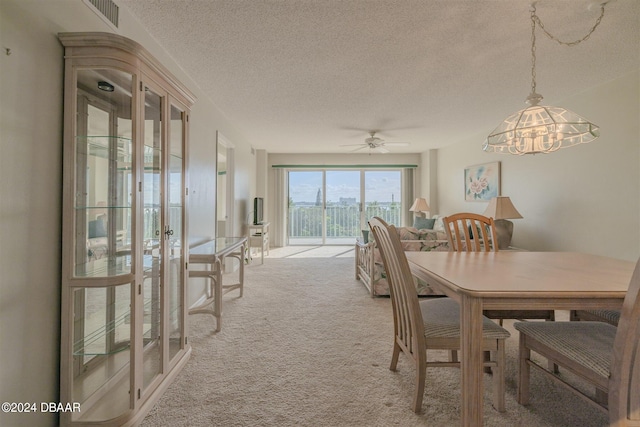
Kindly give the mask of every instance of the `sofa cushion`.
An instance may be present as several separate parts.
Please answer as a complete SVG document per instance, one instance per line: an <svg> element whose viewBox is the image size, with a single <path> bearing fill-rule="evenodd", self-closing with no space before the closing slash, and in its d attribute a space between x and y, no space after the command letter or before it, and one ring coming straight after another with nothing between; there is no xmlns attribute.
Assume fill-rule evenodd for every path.
<svg viewBox="0 0 640 427"><path fill-rule="evenodd" d="M445 231L440 231L428 229L422 229L420 230L413 227L399 227L396 229L402 245L405 250L412 250L417 251L421 250L425 251L437 249L447 251L449 250L447 237ZM369 242L375 242L374 234L369 234ZM420 241L424 243L425 248L420 245Z"/></svg>
<svg viewBox="0 0 640 427"><path fill-rule="evenodd" d="M415 217L413 227L417 229L433 229L434 227L435 222L435 218L427 218Z"/></svg>
<svg viewBox="0 0 640 427"><path fill-rule="evenodd" d="M443 216L439 215L433 215L432 218L435 219L435 223L434 224L433 229L437 231L441 231L445 232L445 230L443 220Z"/></svg>
<svg viewBox="0 0 640 427"><path fill-rule="evenodd" d="M400 238L402 246L405 251L449 251L449 246L447 236L443 227L439 230L425 229L420 230L413 227L399 227L396 229ZM389 295L387 277L379 250L375 245L375 236L371 233L369 236L369 245L373 248L372 267L369 277L372 295ZM414 278L418 295L422 296L437 295L429 286L427 283L419 279Z"/></svg>

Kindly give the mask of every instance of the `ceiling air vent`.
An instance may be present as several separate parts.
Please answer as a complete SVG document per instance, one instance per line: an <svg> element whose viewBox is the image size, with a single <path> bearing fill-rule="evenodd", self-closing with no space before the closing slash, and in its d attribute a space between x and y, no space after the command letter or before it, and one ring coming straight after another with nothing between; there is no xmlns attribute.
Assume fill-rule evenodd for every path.
<svg viewBox="0 0 640 427"><path fill-rule="evenodd" d="M111 0L82 0L87 5L110 26L114 29L118 29L119 6Z"/></svg>

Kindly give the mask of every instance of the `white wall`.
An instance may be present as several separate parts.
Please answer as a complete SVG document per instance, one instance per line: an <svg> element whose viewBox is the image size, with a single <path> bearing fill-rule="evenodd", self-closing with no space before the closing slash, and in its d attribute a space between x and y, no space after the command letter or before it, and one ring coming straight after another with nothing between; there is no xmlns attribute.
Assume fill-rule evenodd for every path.
<svg viewBox="0 0 640 427"><path fill-rule="evenodd" d="M416 197L424 197L427 201L431 210L428 215L434 215L439 211L438 200L437 171L438 150L435 149L424 152L420 155L422 167L422 172L418 178L417 176L416 193Z"/></svg>
<svg viewBox="0 0 640 427"><path fill-rule="evenodd" d="M86 31L113 31L79 0L0 0L0 71L0 190L0 272L0 401L5 402L57 402L59 398L60 277L63 92L63 49L57 38L59 32ZM121 8L119 34L141 43L199 98L191 111L190 130L189 171L190 242L215 236L216 155L216 131L220 130L236 147L236 204L236 222L240 234L248 199L256 180L254 163L249 144L189 77L154 41L125 9ZM32 414L20 415L0 413L0 426L56 426L56 414ZM5 48L12 49L8 56Z"/></svg>
<svg viewBox="0 0 640 427"><path fill-rule="evenodd" d="M466 166L499 160L502 168L502 195L509 196L524 218L514 220L513 245L531 250L578 251L636 261L640 254L640 72L635 72L560 102L549 102L549 104L565 107L598 124L601 129L601 137L595 141L585 145L563 149L549 155L517 156L485 153L480 149L484 138L504 117L496 117L496 123L488 124L487 132L438 151L437 173L439 214L447 214L464 211L482 213L488 203L464 202L463 170ZM521 107L514 105L514 111Z"/></svg>
<svg viewBox="0 0 640 427"><path fill-rule="evenodd" d="M62 131L62 48L56 38L51 23L17 12L12 2L0 1L1 50L0 55L0 130L0 234L2 238L0 245L0 368L0 401L5 402L41 402L58 401L60 273L60 254ZM0 425L55 425L56 416L37 414L17 415L0 413ZM11 48L11 55L6 55L5 48Z"/></svg>

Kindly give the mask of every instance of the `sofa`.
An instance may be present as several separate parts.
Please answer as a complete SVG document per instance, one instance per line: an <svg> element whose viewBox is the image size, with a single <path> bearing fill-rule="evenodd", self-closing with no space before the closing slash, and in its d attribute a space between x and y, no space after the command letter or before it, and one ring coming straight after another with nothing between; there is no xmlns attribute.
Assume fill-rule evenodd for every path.
<svg viewBox="0 0 640 427"><path fill-rule="evenodd" d="M369 241L357 240L355 250L355 271L356 279L361 281L369 291L372 297L389 295L389 287L386 274L381 256L371 233L369 233ZM449 244L441 218L436 217L422 225L418 220L412 227L401 227L397 229L403 248L407 251L449 251ZM441 295L429 287L429 285L421 280L414 279L419 296ZM416 228L415 226L430 226L434 228Z"/></svg>

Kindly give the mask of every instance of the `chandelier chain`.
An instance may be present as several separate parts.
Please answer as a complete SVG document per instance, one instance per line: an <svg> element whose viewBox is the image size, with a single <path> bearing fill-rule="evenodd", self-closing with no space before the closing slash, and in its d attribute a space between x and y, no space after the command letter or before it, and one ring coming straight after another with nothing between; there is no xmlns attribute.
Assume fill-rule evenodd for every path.
<svg viewBox="0 0 640 427"><path fill-rule="evenodd" d="M544 25L536 13L536 9L535 4L532 4L530 8L532 25L532 33L531 37L532 43L531 51L532 57L532 76L531 93L536 94L536 72L535 68L536 64L536 38L535 34L536 24L540 27L543 32L552 40L562 45L570 46L574 46L588 39L600 24L604 16L606 2L601 4L601 12L594 25L585 36L580 39L570 42L562 41L550 33L544 26Z"/></svg>
<svg viewBox="0 0 640 427"><path fill-rule="evenodd" d="M604 16L606 2L601 5L601 11L600 15L593 26L585 36L580 39L574 41L568 42L563 41L559 39L547 31L540 19L535 13L535 6L532 7L532 19L534 19L545 34L551 39L562 45L573 46L578 44L588 39L600 24Z"/></svg>
<svg viewBox="0 0 640 427"><path fill-rule="evenodd" d="M535 34L536 23L535 16L536 18L535 11L535 6L533 6L531 12L532 30L531 36L532 44L531 48L532 62L532 69L531 73L532 75L531 94L536 94L536 72L535 68L536 62L536 42L535 44L536 39Z"/></svg>

